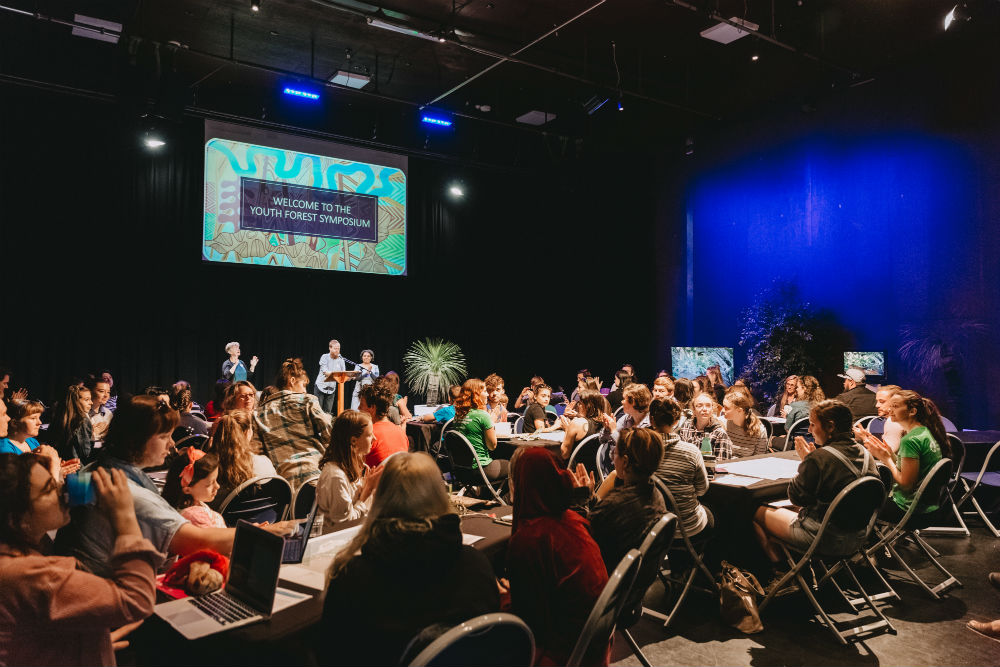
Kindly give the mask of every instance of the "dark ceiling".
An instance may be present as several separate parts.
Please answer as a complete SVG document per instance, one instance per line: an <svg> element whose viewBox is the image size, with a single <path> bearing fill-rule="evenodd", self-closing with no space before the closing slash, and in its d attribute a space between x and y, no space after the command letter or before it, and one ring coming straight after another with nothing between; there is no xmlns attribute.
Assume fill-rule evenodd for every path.
<svg viewBox="0 0 1000 667"><path fill-rule="evenodd" d="M259 12L251 11L250 0L6 1L0 15L0 77L41 82L112 95L167 116L186 108L210 109L264 120L281 115L276 90L291 81L318 89L339 69L367 75L373 80L359 93L327 87L322 95L348 105L366 118L414 116L423 105L454 114L458 123L478 126L480 134L507 125L569 139L587 137L602 123L625 125L637 137L659 135L665 127L680 131L744 114L769 104L784 103L809 108L816 98L851 86L868 85L930 50L943 49L959 30L943 31L942 19L956 0L778 0L762 1L542 0L515 2L511 0L400 0L379 6L346 0L262 0ZM74 13L122 23L122 35L117 45L70 36ZM699 32L719 22L713 16L744 18L760 25L759 34L724 45L700 37ZM998 1L982 0L979 19L956 27L982 37L996 34ZM514 118L534 109L556 116L539 129L516 124ZM374 17L445 41L400 34L368 24ZM591 98L611 100L592 117L585 112L584 103ZM523 48L558 27L550 36Z"/></svg>

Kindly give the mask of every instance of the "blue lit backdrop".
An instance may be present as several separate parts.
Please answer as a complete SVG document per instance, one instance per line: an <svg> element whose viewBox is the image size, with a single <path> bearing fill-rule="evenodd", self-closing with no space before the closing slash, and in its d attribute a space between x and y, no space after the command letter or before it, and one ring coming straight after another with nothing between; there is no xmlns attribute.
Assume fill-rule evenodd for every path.
<svg viewBox="0 0 1000 667"><path fill-rule="evenodd" d="M968 260L976 251L977 183L973 164L959 144L925 135L902 134L856 137L815 136L743 157L699 174L688 189L687 212L693 289L688 292L690 320L680 326L685 345L735 345L738 337L738 314L760 290L778 280L796 284L803 298L822 309L829 309L855 337L858 349L886 349L894 359L901 325L970 314L976 294L965 289L979 262ZM890 363L890 376L900 365Z"/></svg>

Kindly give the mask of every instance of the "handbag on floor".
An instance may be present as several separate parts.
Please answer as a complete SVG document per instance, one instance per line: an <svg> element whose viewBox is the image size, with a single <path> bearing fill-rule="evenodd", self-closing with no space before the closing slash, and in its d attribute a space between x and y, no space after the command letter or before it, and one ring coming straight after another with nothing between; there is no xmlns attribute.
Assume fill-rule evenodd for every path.
<svg viewBox="0 0 1000 667"><path fill-rule="evenodd" d="M763 628L757 604L757 596L763 596L764 592L754 575L723 561L719 585L720 593L720 614L723 621L742 632L749 634L760 632Z"/></svg>

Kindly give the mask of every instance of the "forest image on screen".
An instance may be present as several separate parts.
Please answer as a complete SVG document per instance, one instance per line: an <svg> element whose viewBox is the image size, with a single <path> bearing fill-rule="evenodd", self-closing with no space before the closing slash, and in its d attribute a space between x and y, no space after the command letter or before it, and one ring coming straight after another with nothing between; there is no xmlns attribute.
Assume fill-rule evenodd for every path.
<svg viewBox="0 0 1000 667"><path fill-rule="evenodd" d="M692 379L704 374L709 367L718 365L724 382L728 385L732 384L734 376L733 348L719 347L671 347L671 358L672 372L675 377L681 377Z"/></svg>
<svg viewBox="0 0 1000 667"><path fill-rule="evenodd" d="M210 138L205 145L204 215L202 252L204 261L394 275L406 274L406 173L398 168L259 145L231 139Z"/></svg>

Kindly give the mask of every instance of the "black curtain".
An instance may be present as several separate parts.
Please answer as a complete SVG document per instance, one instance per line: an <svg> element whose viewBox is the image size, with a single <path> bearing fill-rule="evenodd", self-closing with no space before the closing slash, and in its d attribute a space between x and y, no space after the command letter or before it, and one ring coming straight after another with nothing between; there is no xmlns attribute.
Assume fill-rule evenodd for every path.
<svg viewBox="0 0 1000 667"><path fill-rule="evenodd" d="M471 376L500 372L513 392L538 372L552 384L573 385L576 367L587 366L608 379L622 361L632 361L643 380L652 377L659 354L655 338L656 310L673 306L654 300L654 187L642 178L651 162L643 155L609 153L521 168L484 168L411 156L408 187L408 276L397 277L202 263L201 258L203 131L201 119L188 117L174 128L168 146L154 154L142 147L135 119L115 103L3 84L0 133L5 158L0 167L0 243L6 276L4 328L0 329L0 363L12 367L12 383L47 401L59 398L72 379L107 367L114 373L118 391L138 391L150 384L168 385L181 377L193 383L197 400L209 400L230 340L240 340L245 360L259 355L258 386L270 383L282 358L299 355L312 375L330 337L340 339L346 357L357 359L362 348L372 348L382 370L401 370L400 357L414 340L431 335L454 340L466 352ZM460 201L448 197L447 187L461 181L467 195Z"/></svg>

